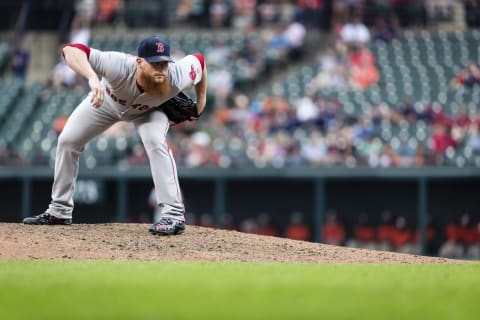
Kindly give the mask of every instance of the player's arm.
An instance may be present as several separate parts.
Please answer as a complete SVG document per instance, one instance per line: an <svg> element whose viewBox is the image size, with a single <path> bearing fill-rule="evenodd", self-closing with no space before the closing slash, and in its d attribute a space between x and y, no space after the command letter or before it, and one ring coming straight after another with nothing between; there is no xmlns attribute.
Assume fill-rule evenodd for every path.
<svg viewBox="0 0 480 320"><path fill-rule="evenodd" d="M100 82L98 77L89 62L88 57L91 49L83 45L77 44L67 44L62 50L65 61L70 68L78 74L84 77L88 80L89 85L92 92L91 97L91 102L94 107L98 108L103 104L104 98L104 89Z"/></svg>
<svg viewBox="0 0 480 320"><path fill-rule="evenodd" d="M200 82L198 82L195 86L196 95L197 101L197 106L198 114L202 113L206 105L207 87L207 70L203 55L198 54L194 54L194 56L196 56L200 63L202 67L202 76Z"/></svg>

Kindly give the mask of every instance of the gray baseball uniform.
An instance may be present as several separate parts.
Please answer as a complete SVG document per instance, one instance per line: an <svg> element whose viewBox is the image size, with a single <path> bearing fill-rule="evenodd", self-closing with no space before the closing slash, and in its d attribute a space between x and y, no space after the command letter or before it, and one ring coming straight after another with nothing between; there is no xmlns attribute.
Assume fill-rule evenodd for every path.
<svg viewBox="0 0 480 320"><path fill-rule="evenodd" d="M106 52L78 45L72 45L86 52L91 65L97 74L102 76L101 82L105 89L105 100L100 108L93 107L91 103L91 93L79 104L70 116L59 138L56 153L54 180L52 191L52 200L46 212L58 218L67 219L71 218L74 205L73 200L73 193L78 172L79 158L85 144L103 132L118 121L132 121L140 136L148 155L158 203L164 215L182 219L185 211L178 179L175 162L171 152L166 142L166 137L169 126L169 121L165 114L155 108L185 89L197 84L201 80L204 61L201 54L188 55L174 63L169 63L168 69L169 79L169 91L166 97L156 97L146 94L136 81L136 57L120 52Z"/></svg>

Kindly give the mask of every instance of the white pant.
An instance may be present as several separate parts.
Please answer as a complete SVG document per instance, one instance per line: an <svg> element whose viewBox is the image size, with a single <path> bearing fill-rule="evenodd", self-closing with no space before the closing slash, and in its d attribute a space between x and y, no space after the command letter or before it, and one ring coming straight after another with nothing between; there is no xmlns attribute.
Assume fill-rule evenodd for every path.
<svg viewBox="0 0 480 320"><path fill-rule="evenodd" d="M90 104L90 95L88 95L71 114L59 138L56 153L54 180L52 190L52 199L47 212L58 218L72 218L72 212L74 207L73 196L75 184L78 173L80 155L84 148L85 144L106 130L117 121L132 121L137 129L145 148L150 161L151 170L156 192L156 198L163 214L184 220L184 205L178 179L176 165L171 152L166 142L166 135L169 128L168 118L162 111L151 111L141 114L136 114L123 117L119 109L115 105L111 105L106 101L98 110Z"/></svg>

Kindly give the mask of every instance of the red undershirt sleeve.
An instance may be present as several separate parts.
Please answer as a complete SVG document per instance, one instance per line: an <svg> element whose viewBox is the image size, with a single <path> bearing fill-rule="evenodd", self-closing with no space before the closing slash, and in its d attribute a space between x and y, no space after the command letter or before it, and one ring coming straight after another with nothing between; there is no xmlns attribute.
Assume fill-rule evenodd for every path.
<svg viewBox="0 0 480 320"><path fill-rule="evenodd" d="M68 46L77 48L85 52L87 56L87 58L89 58L90 52L90 47L87 46L83 44L77 43L69 43L71 44L67 44L63 47L67 47ZM63 53L63 49L62 51L62 55L64 55Z"/></svg>
<svg viewBox="0 0 480 320"><path fill-rule="evenodd" d="M204 61L204 57L203 55L199 53L191 54L194 56L198 59L201 65L201 69L204 70L205 63Z"/></svg>

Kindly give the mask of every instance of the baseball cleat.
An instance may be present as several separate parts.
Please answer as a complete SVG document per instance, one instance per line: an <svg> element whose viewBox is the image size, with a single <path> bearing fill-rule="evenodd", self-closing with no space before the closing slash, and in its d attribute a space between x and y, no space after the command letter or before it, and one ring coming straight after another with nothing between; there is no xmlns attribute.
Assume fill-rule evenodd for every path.
<svg viewBox="0 0 480 320"><path fill-rule="evenodd" d="M39 225L68 225L72 224L72 219L64 219L58 218L49 214L49 213L46 212L39 215L25 218L23 221L24 224Z"/></svg>
<svg viewBox="0 0 480 320"><path fill-rule="evenodd" d="M176 235L184 233L185 229L185 225L184 221L168 217L162 217L159 221L155 223L148 229L151 234L158 235Z"/></svg>

